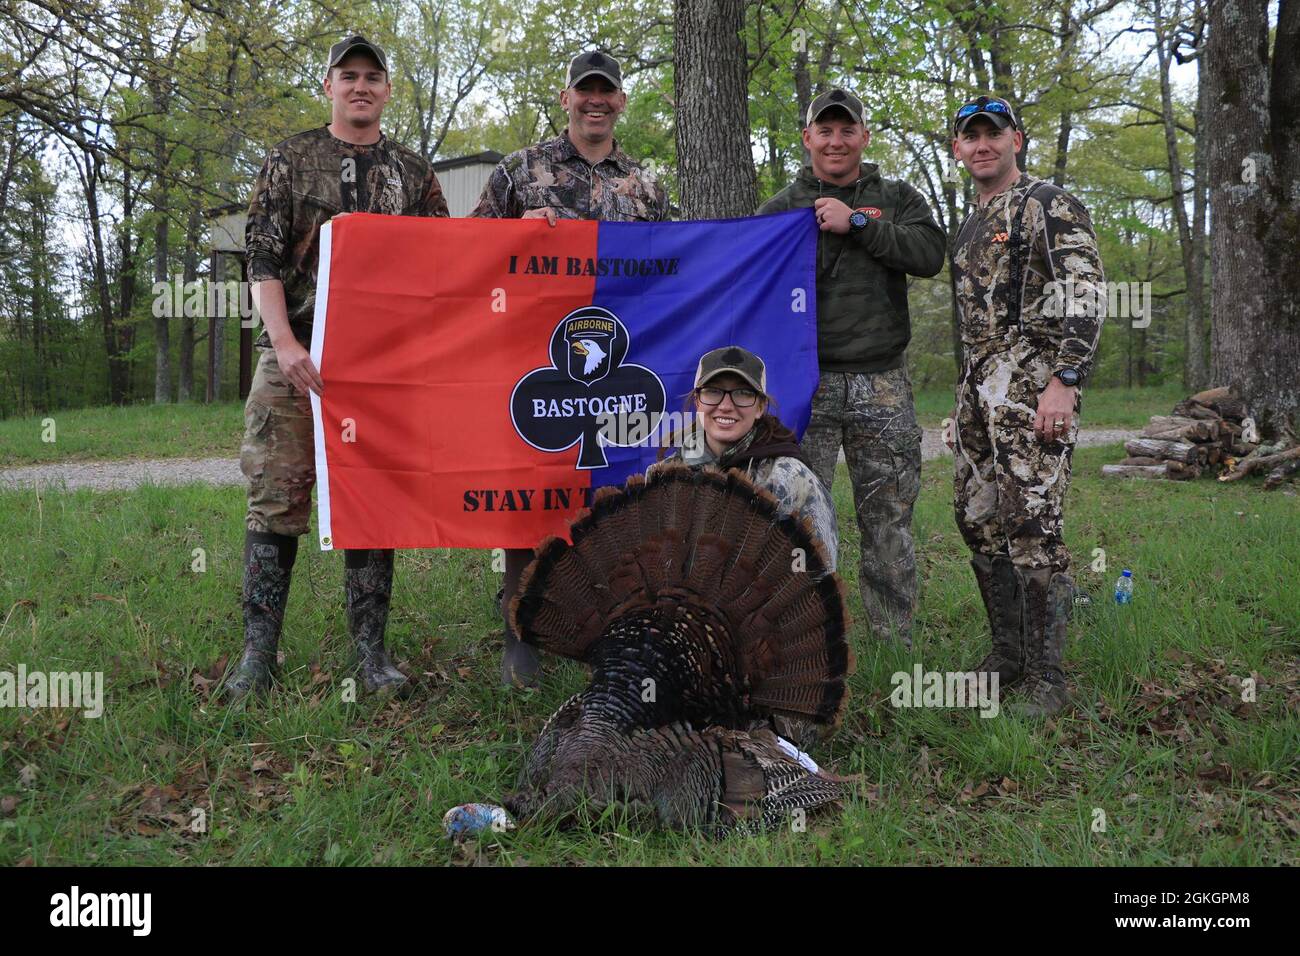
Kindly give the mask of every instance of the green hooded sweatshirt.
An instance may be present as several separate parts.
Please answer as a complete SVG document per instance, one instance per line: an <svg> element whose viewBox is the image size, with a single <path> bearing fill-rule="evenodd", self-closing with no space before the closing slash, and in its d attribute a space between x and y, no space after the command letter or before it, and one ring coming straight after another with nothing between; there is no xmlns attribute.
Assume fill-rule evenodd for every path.
<svg viewBox="0 0 1300 956"><path fill-rule="evenodd" d="M821 232L818 246L817 291L818 348L821 371L872 373L900 368L911 334L906 275L929 277L939 274L945 261L946 239L920 192L903 182L881 178L877 164L863 163L857 180L843 187L822 181L806 166L796 180L761 206L759 214L813 206L818 197L837 198L853 209L866 208L869 219L865 229L853 236Z"/></svg>

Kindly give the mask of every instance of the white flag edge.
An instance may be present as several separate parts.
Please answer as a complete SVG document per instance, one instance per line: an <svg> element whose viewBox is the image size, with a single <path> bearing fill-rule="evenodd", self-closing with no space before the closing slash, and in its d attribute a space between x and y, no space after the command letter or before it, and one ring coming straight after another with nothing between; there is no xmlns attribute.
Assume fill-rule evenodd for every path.
<svg viewBox="0 0 1300 956"><path fill-rule="evenodd" d="M314 391L310 391L310 398L313 416L318 525L321 551L333 550L329 474L324 435L324 426L320 396ZM333 223L329 220L320 229L318 268L310 356L317 369L321 369L328 306Z"/></svg>

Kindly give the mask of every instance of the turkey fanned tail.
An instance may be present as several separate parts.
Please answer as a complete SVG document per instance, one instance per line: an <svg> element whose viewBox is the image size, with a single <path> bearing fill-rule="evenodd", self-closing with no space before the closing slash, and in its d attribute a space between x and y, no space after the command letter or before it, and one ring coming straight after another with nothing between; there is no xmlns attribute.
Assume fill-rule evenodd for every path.
<svg viewBox="0 0 1300 956"><path fill-rule="evenodd" d="M809 523L779 515L775 499L734 470L725 474L681 468L658 469L651 479L632 478L623 489L603 489L571 527L571 544L554 537L542 542L510 608L515 634L546 651L585 662L592 668L591 684L557 711L539 736L508 805L517 815L566 817L582 804L601 806L611 801L653 809L661 824L716 831L788 824L794 812L820 807L844 796L845 780L806 769L781 749L773 732L753 727L771 719L831 727L841 715L853 666L843 589Z"/></svg>

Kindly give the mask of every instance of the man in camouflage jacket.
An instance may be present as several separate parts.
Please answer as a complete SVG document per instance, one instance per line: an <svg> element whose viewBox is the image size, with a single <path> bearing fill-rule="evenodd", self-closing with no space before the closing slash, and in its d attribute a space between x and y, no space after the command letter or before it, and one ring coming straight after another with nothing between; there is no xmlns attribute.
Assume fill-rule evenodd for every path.
<svg viewBox="0 0 1300 956"><path fill-rule="evenodd" d="M448 216L447 206L430 163L423 157L385 138L378 125L391 90L384 52L355 35L331 47L323 89L332 106L330 124L288 138L270 151L254 186L246 228L248 278L265 327L257 343L260 354L246 406L240 465L249 482L243 585L245 648L242 660L223 686L227 699L236 700L270 687L298 540L308 530L314 473L314 435L309 391L321 392L324 386L308 352L314 311L320 227L334 216L358 211L393 215ZM392 550L349 550L345 552L345 589L348 629L356 643L360 678L368 692L402 689L407 677L394 667L383 645L393 577Z"/></svg>
<svg viewBox="0 0 1300 956"><path fill-rule="evenodd" d="M979 204L961 227L954 254L954 280L965 355L957 389L955 444L955 506L957 523L973 555L972 563L990 621L994 648L975 670L997 672L1003 689L1019 682L1025 698L1019 709L1031 716L1055 715L1069 703L1062 658L1073 593L1069 555L1062 538L1062 508L1070 477L1070 458L1076 440L1080 382L1089 374L1099 338L1106 298L1102 265L1090 217L1082 203L1058 187L1021 173L1015 161L1024 137L1012 108L1004 99L983 96L963 106L954 119L953 155L964 163L976 183Z"/></svg>
<svg viewBox="0 0 1300 956"><path fill-rule="evenodd" d="M918 587L911 517L920 486L920 429L916 420L905 355L911 332L907 293L907 276L935 276L944 266L945 238L922 195L904 182L881 177L877 165L860 161L869 139L862 101L850 92L835 88L815 98L808 111L803 137L812 162L795 181L759 208L760 214L805 207L815 208L820 228L817 271L817 314L820 379L809 424L801 443L818 477L831 488L841 446L844 450L853 491L860 538L859 585L868 620L877 638L895 638L909 647Z"/></svg>
<svg viewBox="0 0 1300 956"><path fill-rule="evenodd" d="M506 156L491 175L471 216L490 218L545 218L553 227L559 219L622 221L662 221L668 219L668 197L652 173L624 154L613 137L614 126L628 99L623 91L620 64L610 56L594 50L573 58L559 102L568 115L567 127L559 136ZM506 549L504 581L500 596L502 617L505 624L502 681L505 686L536 685L540 665L534 648L519 641L510 629L508 607L521 575L533 558L532 549Z"/></svg>

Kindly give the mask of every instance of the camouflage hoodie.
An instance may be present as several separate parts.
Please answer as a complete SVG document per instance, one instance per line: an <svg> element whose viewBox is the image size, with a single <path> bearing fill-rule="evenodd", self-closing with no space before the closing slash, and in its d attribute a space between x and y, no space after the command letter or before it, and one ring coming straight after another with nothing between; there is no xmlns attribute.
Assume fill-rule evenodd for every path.
<svg viewBox="0 0 1300 956"><path fill-rule="evenodd" d="M911 333L907 294L907 274L925 277L935 276L944 265L946 240L921 193L905 183L881 177L877 164L863 163L857 180L842 187L819 180L807 166L795 181L762 205L758 211L763 214L813 206L818 197L837 198L853 209L866 209L869 219L866 229L854 236L821 232L818 247L817 292L819 358L822 371L871 373L900 368Z"/></svg>

